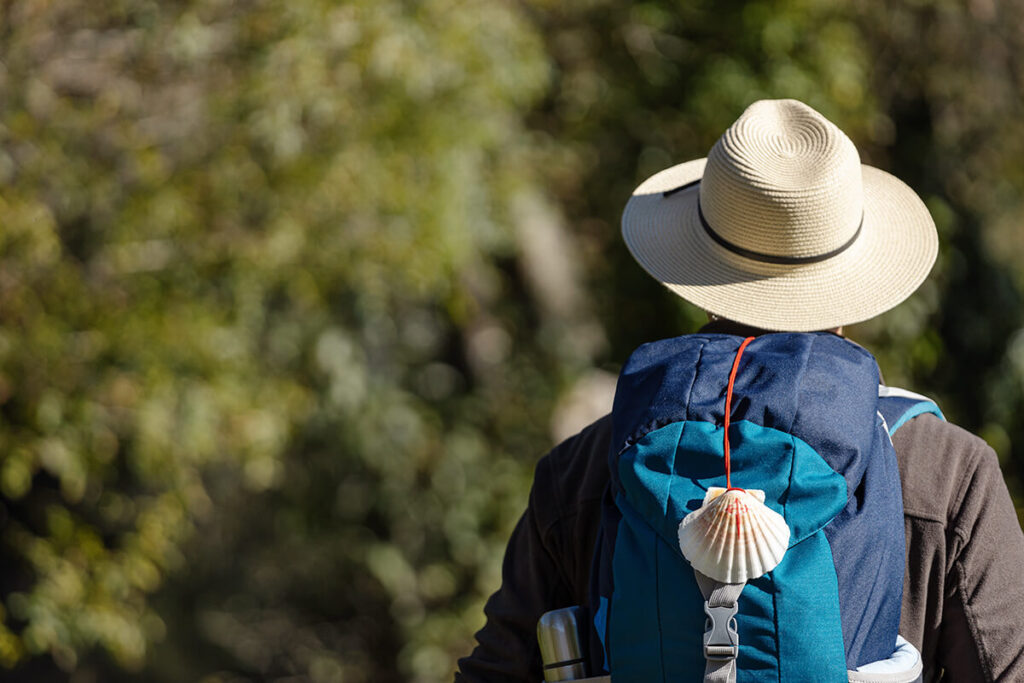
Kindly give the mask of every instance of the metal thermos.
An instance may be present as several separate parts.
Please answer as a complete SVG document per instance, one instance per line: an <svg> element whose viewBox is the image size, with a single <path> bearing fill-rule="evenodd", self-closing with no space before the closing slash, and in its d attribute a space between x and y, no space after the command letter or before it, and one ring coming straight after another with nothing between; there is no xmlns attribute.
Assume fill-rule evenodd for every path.
<svg viewBox="0 0 1024 683"><path fill-rule="evenodd" d="M549 682L571 681L587 678L586 663L584 659L578 624L579 606L574 606L546 612L538 621L538 639L544 667L544 681Z"/></svg>

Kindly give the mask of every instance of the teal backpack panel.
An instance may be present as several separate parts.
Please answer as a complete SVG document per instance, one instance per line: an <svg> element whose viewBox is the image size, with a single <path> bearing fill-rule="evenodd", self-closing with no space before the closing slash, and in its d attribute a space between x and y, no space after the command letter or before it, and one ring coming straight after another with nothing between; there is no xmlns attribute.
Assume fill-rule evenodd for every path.
<svg viewBox="0 0 1024 683"><path fill-rule="evenodd" d="M618 456L618 474L627 502L671 544L677 545L677 527L683 516L700 507L708 487L726 485L721 465L723 457L723 428L700 420L673 423L647 434ZM783 515L791 531L791 546L824 527L847 503L847 487L844 478L833 470L813 448L795 436L746 421L733 423L732 452L734 485L764 490L766 505Z"/></svg>
<svg viewBox="0 0 1024 683"><path fill-rule="evenodd" d="M703 600L688 562L680 554L676 533L680 519L701 504L709 486L725 486L721 469L723 428L706 422L677 422L651 432L618 456L619 472L623 492L616 502L622 513L612 559L615 588L610 605L611 624L607 639L612 673L623 681L691 680L704 669L702 642L704 626ZM791 531L790 549L777 570L746 585L740 600L738 681L788 681L780 670L780 654L795 671L805 667L822 681L846 679L837 587L831 549L820 530L846 505L846 482L807 444L789 434L747 422L735 424L732 454L735 485L752 484L765 491L767 505L783 515ZM777 607L813 604L813 617ZM798 640L811 627L815 638Z"/></svg>
<svg viewBox="0 0 1024 683"><path fill-rule="evenodd" d="M609 663L617 681L652 681L692 680L695 659L678 654L700 651L704 624L702 601L692 570L687 564L679 562L676 552L627 506L624 510L613 560L613 571L623 582L612 596L609 612L613 617L610 634ZM631 626L627 628L614 628L618 624Z"/></svg>
<svg viewBox="0 0 1024 683"><path fill-rule="evenodd" d="M817 531L813 535L790 549L781 563L770 575L780 585L786 588L775 595L778 623L779 655L781 666L777 680L781 683L847 683L848 677L839 609L838 584L830 546L823 531ZM768 679L748 679L740 673L736 681Z"/></svg>

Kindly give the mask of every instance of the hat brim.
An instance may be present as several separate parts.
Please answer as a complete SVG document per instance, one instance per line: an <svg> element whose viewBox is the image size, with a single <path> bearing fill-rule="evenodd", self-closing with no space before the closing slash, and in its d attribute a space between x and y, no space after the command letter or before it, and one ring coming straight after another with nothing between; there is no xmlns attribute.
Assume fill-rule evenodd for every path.
<svg viewBox="0 0 1024 683"><path fill-rule="evenodd" d="M879 169L862 164L864 219L860 234L850 247L825 261L796 265L781 265L761 262L736 254L715 242L702 227L698 213L699 183L664 197L664 193L701 179L706 158L673 166L652 176L637 188L627 205L622 218L622 234L632 255L647 272L678 295L712 314L765 330L800 331L826 330L866 320L893 308L915 291L928 275L938 253L938 239L933 219L921 199L902 181Z"/></svg>

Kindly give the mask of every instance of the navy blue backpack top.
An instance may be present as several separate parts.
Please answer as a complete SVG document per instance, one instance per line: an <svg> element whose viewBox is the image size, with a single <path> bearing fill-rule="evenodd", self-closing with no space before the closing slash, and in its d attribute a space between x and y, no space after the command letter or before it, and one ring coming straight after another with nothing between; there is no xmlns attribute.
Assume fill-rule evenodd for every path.
<svg viewBox="0 0 1024 683"><path fill-rule="evenodd" d="M898 636L905 560L905 542L900 479L890 433L920 412L942 413L922 396L883 387L875 359L864 349L831 333L780 333L748 339L722 334L690 335L647 344L636 350L620 374L614 404L609 490L604 503L591 580L589 669L622 681L914 681L921 672L917 652ZM702 507L711 487L726 487L727 447L732 488L764 491L763 505L783 518L789 533L780 562L768 572L736 585L711 584L682 554L679 531L683 519ZM912 671L905 679L890 673Z"/></svg>

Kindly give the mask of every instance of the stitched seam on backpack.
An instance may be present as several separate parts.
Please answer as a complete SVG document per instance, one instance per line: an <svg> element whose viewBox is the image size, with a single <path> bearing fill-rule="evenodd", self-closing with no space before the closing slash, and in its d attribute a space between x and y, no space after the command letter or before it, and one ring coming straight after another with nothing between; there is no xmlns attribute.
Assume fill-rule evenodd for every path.
<svg viewBox="0 0 1024 683"><path fill-rule="evenodd" d="M685 420L690 420L690 401L692 397L692 392L697 380L698 373L700 372L702 357L706 346L706 342L702 342L699 347L697 359L694 365L694 373L692 381L685 398L686 404Z"/></svg>
<svg viewBox="0 0 1024 683"><path fill-rule="evenodd" d="M794 382L795 391L793 412L787 432L792 435L794 427L799 417L800 407L800 397L802 393L804 376L806 372L808 364L812 356L814 346L818 338L817 336L813 336L803 362L800 367L798 375Z"/></svg>
<svg viewBox="0 0 1024 683"><path fill-rule="evenodd" d="M627 437L619 449L615 452L620 455L638 442L647 435L654 431L663 427L681 421L675 418L667 418L663 417L654 420L638 427ZM686 396L686 410L683 421L690 421L689 407L693 389L696 383L699 369L706 343L702 342L698 351L698 356L694 366L695 370L692 382Z"/></svg>
<svg viewBox="0 0 1024 683"><path fill-rule="evenodd" d="M676 479L675 472L675 463L680 447L681 442L685 433L687 421L684 421L681 426L675 447L674 448L671 461L668 466L668 470L669 478L665 502L662 511L663 515L667 516L669 507L671 503L671 493L673 484Z"/></svg>
<svg viewBox="0 0 1024 683"><path fill-rule="evenodd" d="M661 537L655 531L652 535L654 540L654 559L655 581L655 602L657 613L657 622L658 628L660 668L662 683L666 683L665 678L665 651L664 636L662 628L661 609L661 600L660 571L659 548L661 541Z"/></svg>
<svg viewBox="0 0 1024 683"><path fill-rule="evenodd" d="M773 588L772 595L773 617L774 633L776 649L776 657L778 664L777 670L778 678L778 683L783 683L782 678L782 669L781 640L780 642L781 632L778 617L778 606L777 601L778 593L773 576L768 576Z"/></svg>

